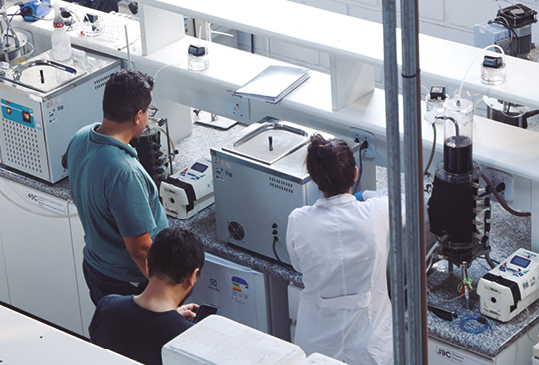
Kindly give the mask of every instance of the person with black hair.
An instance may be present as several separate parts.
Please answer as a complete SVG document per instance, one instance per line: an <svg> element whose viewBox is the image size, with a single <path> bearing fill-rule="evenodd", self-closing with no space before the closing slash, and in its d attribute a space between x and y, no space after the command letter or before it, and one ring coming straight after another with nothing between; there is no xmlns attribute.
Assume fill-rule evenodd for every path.
<svg viewBox="0 0 539 365"><path fill-rule="evenodd" d="M324 196L313 205L295 209L289 216L286 241L293 267L302 274L304 288L300 295L298 316L294 342L308 354L318 352L350 364L393 364L392 327L392 311L387 289L386 270L389 248L389 213L387 191L363 191L356 197L351 194L354 183L358 178L358 172L352 150L345 141L337 139L326 140L319 134L311 137L306 159L307 169L313 181L317 184Z"/></svg>
<svg viewBox="0 0 539 365"><path fill-rule="evenodd" d="M198 304L182 305L193 289L204 263L204 247L199 237L189 230L175 226L171 226L158 233L148 253L147 262L149 277L149 282L145 290L140 295L130 296L109 295L103 298L98 305L89 327L91 341L95 344L146 364L162 364L161 349L168 342L192 326L191 321L194 317Z"/></svg>
<svg viewBox="0 0 539 365"><path fill-rule="evenodd" d="M103 99L103 122L82 127L70 141L64 159L68 172L71 191L84 231L83 270L93 303L97 305L100 299L107 294L140 294L147 283L146 256L155 234L168 226L168 219L160 202L157 186L137 159L137 152L129 143L131 139L140 135L146 127L148 120L157 110L152 104L153 79L148 75L128 70L122 70L112 74L106 84Z"/></svg>

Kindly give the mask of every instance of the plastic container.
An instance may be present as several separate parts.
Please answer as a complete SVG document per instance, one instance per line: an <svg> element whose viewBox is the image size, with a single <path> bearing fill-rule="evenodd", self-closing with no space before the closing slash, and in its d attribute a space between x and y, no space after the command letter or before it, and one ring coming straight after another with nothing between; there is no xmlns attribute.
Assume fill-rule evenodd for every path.
<svg viewBox="0 0 539 365"><path fill-rule="evenodd" d="M58 3L55 3L54 7L55 15L53 22L54 29L51 37L52 49L52 58L57 61L66 61L71 59L72 55L71 45L70 38L66 31L64 21L61 15Z"/></svg>
<svg viewBox="0 0 539 365"><path fill-rule="evenodd" d="M190 45L188 49L188 69L195 71L201 71L206 70L209 66L208 44L198 39L195 43Z"/></svg>
<svg viewBox="0 0 539 365"><path fill-rule="evenodd" d="M307 357L302 349L298 346L218 315L212 315L184 332L163 346L162 351L162 359L163 365L173 365L177 364L188 365L228 365L247 364L270 365L279 364L298 365Z"/></svg>

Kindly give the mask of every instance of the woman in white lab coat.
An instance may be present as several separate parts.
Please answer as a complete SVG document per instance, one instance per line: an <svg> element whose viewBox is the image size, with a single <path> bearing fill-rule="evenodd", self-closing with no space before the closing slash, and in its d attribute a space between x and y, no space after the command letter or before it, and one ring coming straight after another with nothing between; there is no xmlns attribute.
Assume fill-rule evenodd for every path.
<svg viewBox="0 0 539 365"><path fill-rule="evenodd" d="M301 293L294 342L308 354L318 352L350 364L393 364L392 329L392 311L387 289L386 270L389 247L389 216L387 192L363 192L358 199L350 193L358 172L352 152L343 140L327 140L317 135L311 138L306 161L308 172L325 196L312 205L295 209L289 216L287 235L287 245L293 267L303 274L304 289Z"/></svg>

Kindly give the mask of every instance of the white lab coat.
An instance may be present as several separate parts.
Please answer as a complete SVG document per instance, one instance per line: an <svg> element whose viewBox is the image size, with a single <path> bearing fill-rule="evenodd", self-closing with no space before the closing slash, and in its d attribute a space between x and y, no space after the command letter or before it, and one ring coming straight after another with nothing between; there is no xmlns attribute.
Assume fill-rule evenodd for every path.
<svg viewBox="0 0 539 365"><path fill-rule="evenodd" d="M387 191L366 193L362 196L373 196L361 203L352 194L343 194L328 198L319 199L314 205L295 209L289 216L287 234L287 245L293 267L303 274L304 289L300 296L297 325L294 342L308 354L318 352L350 364L393 364L392 329L392 311L387 289L386 272L389 247L389 215Z"/></svg>

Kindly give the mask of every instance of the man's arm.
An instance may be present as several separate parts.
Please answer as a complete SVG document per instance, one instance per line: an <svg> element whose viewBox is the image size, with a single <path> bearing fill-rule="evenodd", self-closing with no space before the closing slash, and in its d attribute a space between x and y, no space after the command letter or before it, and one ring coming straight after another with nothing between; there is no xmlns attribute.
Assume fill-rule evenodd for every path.
<svg viewBox="0 0 539 365"><path fill-rule="evenodd" d="M130 254L132 258L139 268L145 277L148 278L148 274L146 266L146 260L149 249L153 242L151 237L148 232L138 236L127 237L123 237L126 247Z"/></svg>

